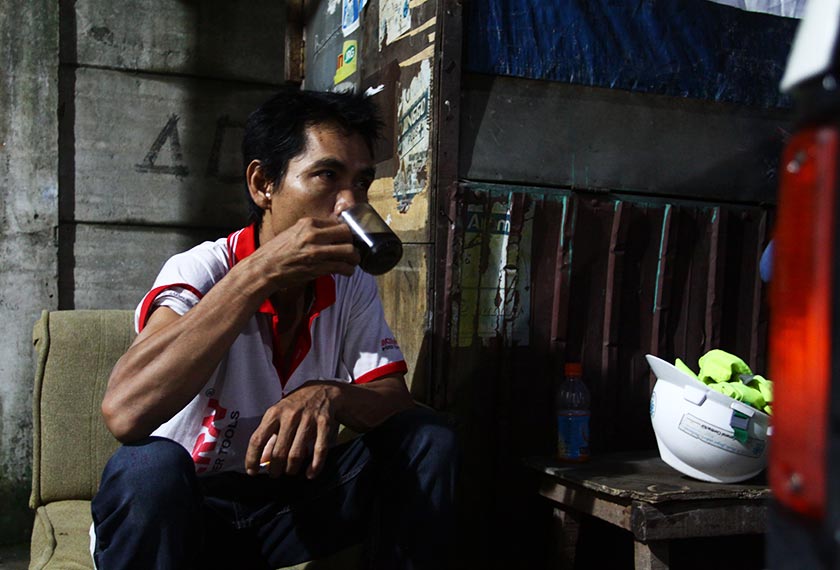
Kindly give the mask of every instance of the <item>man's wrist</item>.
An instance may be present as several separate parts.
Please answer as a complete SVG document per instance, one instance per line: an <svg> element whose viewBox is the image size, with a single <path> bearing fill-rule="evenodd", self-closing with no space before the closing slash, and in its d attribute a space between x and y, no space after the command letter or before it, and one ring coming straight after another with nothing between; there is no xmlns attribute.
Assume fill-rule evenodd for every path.
<svg viewBox="0 0 840 570"><path fill-rule="evenodd" d="M235 265L231 272L238 269L244 281L244 286L252 292L262 298L266 298L277 290L276 277L273 276L271 271L273 268L269 267L267 263L255 254L246 258Z"/></svg>
<svg viewBox="0 0 840 570"><path fill-rule="evenodd" d="M334 417L338 417L343 413L344 409L343 387L345 384L340 381L326 381L324 385L327 393L327 397L331 403L331 406L334 413Z"/></svg>

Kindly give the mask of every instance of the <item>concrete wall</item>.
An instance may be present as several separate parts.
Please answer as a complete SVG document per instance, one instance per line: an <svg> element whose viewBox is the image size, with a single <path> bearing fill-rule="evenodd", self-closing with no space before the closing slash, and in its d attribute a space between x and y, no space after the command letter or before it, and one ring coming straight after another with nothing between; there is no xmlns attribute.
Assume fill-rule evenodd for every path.
<svg viewBox="0 0 840 570"><path fill-rule="evenodd" d="M48 0L5 0L0 15L0 58L4 68L0 78L0 227L0 321L4 330L0 343L0 544L24 540L30 529L30 514L27 507L31 450L31 391L34 368L31 345L32 326L41 310L57 305L57 262L54 230L57 225L57 135L58 3Z"/></svg>
<svg viewBox="0 0 840 570"><path fill-rule="evenodd" d="M0 317L4 332L0 345L0 544L26 541L32 529L28 505L31 454L32 326L43 308L134 308L166 258L206 239L214 239L243 224L245 211L239 146L245 116L272 93L284 77L285 4L274 0L181 2L169 0L111 2L96 0L68 2L6 0L0 13L0 60L5 64L0 79Z"/></svg>
<svg viewBox="0 0 840 570"><path fill-rule="evenodd" d="M62 4L61 18L60 147L60 267L59 299L61 308L134 308L166 258L203 240L218 238L244 224L246 208L239 146L246 115L270 95L283 79L285 8L282 2L259 0L243 4L218 0L190 3L163 0L114 3L101 0L82 0Z"/></svg>

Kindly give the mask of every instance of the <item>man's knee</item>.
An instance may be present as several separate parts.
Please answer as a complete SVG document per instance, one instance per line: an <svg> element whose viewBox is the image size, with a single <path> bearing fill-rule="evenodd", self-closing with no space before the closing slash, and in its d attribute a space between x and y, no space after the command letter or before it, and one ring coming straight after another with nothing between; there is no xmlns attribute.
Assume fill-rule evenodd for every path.
<svg viewBox="0 0 840 570"><path fill-rule="evenodd" d="M132 496L136 500L147 501L153 503L164 503L191 495L195 477L193 461L185 449L177 443L164 438L150 437L133 444L128 444L119 448L107 463L103 473L101 491L110 491Z"/></svg>
<svg viewBox="0 0 840 570"><path fill-rule="evenodd" d="M436 460L444 463L455 462L457 458L457 437L450 418L437 412L423 408L417 407L400 413L390 419L383 427L388 431L402 438L403 445L412 450L416 454L431 460Z"/></svg>
<svg viewBox="0 0 840 570"><path fill-rule="evenodd" d="M163 560L167 560L165 568L194 567L185 561L196 553L202 532L201 501L193 462L188 452L177 443L163 438L148 438L134 444L124 445L111 457L104 470L101 485L90 506L96 534L95 558L100 568L131 567L160 568Z"/></svg>

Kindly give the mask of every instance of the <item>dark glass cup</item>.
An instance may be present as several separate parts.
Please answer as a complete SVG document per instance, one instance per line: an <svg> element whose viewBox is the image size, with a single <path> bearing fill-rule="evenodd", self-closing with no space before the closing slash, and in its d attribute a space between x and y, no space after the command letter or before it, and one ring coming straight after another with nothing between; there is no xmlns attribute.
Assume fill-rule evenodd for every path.
<svg viewBox="0 0 840 570"><path fill-rule="evenodd" d="M359 203L339 213L341 220L350 227L353 233L353 242L361 257L360 267L369 274L376 275L381 275L392 269L398 263L402 256L403 250L401 241L373 208L367 203Z"/></svg>

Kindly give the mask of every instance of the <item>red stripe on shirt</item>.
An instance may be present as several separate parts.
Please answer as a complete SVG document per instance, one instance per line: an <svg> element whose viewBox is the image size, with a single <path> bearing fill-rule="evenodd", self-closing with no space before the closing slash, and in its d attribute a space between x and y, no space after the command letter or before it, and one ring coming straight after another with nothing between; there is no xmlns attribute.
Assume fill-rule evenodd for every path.
<svg viewBox="0 0 840 570"><path fill-rule="evenodd" d="M353 383L360 384L364 384L382 377L397 374L403 374L407 372L407 365L405 360L389 363L370 371L355 379Z"/></svg>
<svg viewBox="0 0 840 570"><path fill-rule="evenodd" d="M138 332L142 332L150 315L154 300L164 291L173 288L180 287L193 292L200 300L204 295L197 289L191 285L186 283L176 283L161 286L153 289L147 293L142 302L138 322Z"/></svg>

